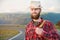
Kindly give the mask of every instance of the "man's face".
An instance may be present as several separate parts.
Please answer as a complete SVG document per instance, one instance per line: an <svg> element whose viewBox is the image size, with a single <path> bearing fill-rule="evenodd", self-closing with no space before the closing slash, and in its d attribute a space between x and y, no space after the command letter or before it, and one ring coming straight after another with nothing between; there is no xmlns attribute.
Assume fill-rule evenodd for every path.
<svg viewBox="0 0 60 40"><path fill-rule="evenodd" d="M38 19L40 15L41 9L42 8L38 8L30 7L31 17L33 19Z"/></svg>

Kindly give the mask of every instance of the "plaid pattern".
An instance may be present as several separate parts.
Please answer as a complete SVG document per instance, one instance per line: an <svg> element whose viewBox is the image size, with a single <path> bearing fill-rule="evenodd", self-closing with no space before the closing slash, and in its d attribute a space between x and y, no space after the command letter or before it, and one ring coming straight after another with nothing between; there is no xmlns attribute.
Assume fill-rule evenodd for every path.
<svg viewBox="0 0 60 40"><path fill-rule="evenodd" d="M60 38L58 34L57 35L57 31L52 23L46 20L46 21L43 26L43 28L42 26L44 33L43 31L43 35L40 35L36 34L35 30L38 26L39 28L39 26L43 21L42 19L37 26L35 26L33 25L33 21L32 21L26 26L25 39L26 40L60 40L59 38Z"/></svg>

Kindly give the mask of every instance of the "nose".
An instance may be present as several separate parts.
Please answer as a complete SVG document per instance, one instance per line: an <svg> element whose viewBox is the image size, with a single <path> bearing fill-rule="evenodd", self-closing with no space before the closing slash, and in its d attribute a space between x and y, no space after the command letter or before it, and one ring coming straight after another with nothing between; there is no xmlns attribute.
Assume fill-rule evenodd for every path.
<svg viewBox="0 0 60 40"><path fill-rule="evenodd" d="M35 12L36 14L36 10L32 10L34 14Z"/></svg>

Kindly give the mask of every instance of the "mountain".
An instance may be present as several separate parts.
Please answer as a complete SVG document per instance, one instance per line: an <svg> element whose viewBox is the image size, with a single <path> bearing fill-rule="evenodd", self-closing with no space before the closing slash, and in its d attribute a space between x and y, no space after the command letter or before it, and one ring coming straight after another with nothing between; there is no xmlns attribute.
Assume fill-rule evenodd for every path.
<svg viewBox="0 0 60 40"><path fill-rule="evenodd" d="M25 25L31 20L30 15L30 13L1 13L0 16L0 24L18 24ZM46 13L40 16L41 17L46 20L50 20L52 22L56 24L60 19L60 13L57 13L49 12L47 13Z"/></svg>
<svg viewBox="0 0 60 40"><path fill-rule="evenodd" d="M42 18L46 20L50 20L51 22L55 24L59 21L60 21L60 13L57 13L49 12L43 15L41 15Z"/></svg>

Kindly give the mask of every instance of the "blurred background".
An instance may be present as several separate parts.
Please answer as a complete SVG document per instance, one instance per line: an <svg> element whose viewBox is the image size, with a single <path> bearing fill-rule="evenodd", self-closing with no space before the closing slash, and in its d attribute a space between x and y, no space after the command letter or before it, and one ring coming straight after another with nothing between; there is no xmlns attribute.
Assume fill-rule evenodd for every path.
<svg viewBox="0 0 60 40"><path fill-rule="evenodd" d="M25 32L24 34L25 30L25 27L27 23L31 20L30 16L30 12L29 8L30 2L32 0L0 0L0 40L20 40L24 40ZM41 1L41 5L42 9L41 16L39 16L46 20L50 20L55 26L56 27L59 34L60 34L60 0L38 0L36 1ZM17 36L14 38L13 37L18 34L21 33L22 30L22 34ZM13 39L11 39L11 38L12 38Z"/></svg>

